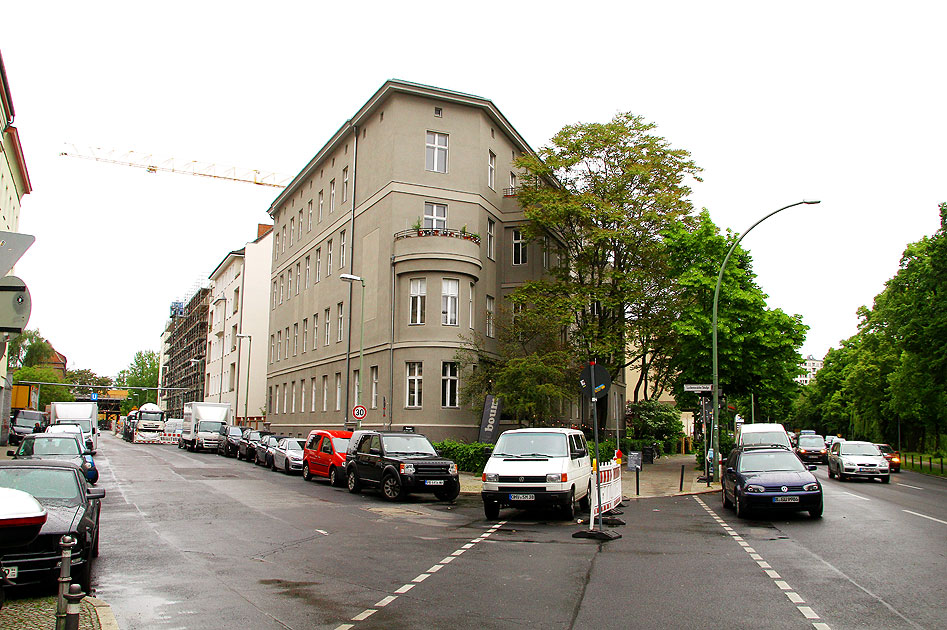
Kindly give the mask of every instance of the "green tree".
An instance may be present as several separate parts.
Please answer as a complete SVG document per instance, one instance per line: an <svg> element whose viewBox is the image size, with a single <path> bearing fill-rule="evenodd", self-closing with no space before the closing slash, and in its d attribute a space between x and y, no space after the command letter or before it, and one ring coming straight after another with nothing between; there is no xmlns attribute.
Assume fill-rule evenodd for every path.
<svg viewBox="0 0 947 630"><path fill-rule="evenodd" d="M80 369L78 370L67 370L65 382L84 385L109 386L113 383L110 377L96 375L92 370L86 369ZM101 387L97 388L87 387L76 387L72 392L77 395L88 395L93 392L103 393Z"/></svg>
<svg viewBox="0 0 947 630"><path fill-rule="evenodd" d="M635 439L650 439L664 444L673 440L678 440L684 436L680 410L670 405L653 400L648 400L635 403L628 403L626 410L628 418L628 436Z"/></svg>
<svg viewBox="0 0 947 630"><path fill-rule="evenodd" d="M569 341L580 360L596 359L616 380L626 366L633 363L642 368L642 381L629 386L635 400L657 393L670 373L660 361L666 356L667 340L676 309L676 294L667 277L667 260L661 234L666 227L686 219L692 208L687 181L697 178L700 170L685 151L671 147L667 140L653 133L656 125L630 113L620 113L607 123L588 123L565 126L537 155L526 155L517 160L517 166L526 171L517 195L529 222L521 228L529 241L542 243L550 263L548 275L517 288L509 298L514 307L538 312L557 328L569 330Z"/></svg>
<svg viewBox="0 0 947 630"><path fill-rule="evenodd" d="M780 309L769 309L766 304L767 296L756 283L750 253L738 246L725 268L718 306L718 372L721 391L743 417L751 417L750 400L753 394L757 416L779 421L788 418L799 387L794 378L800 373L799 353L807 328L799 315L788 315ZM698 406L694 395L683 393L683 384L708 382L712 372L712 315L713 297L721 263L736 236L730 232L723 236L704 209L693 226L679 222L665 230L665 244L669 253L670 269L679 287L681 312L671 326L676 336L670 356L676 401L683 406Z"/></svg>
<svg viewBox="0 0 947 630"><path fill-rule="evenodd" d="M51 346L37 329L28 330L10 340L8 347L8 369L13 370L23 367L32 366L40 366L47 363L53 358L54 352Z"/></svg>
<svg viewBox="0 0 947 630"><path fill-rule="evenodd" d="M157 353L149 350L136 352L132 361L127 368L120 371L116 379L116 385L123 387L130 387L157 388L159 372L159 358ZM144 389L142 390L131 390L138 393L137 397L132 395L122 403L122 413L127 414L133 407L140 406L148 402L157 403L157 389Z"/></svg>
<svg viewBox="0 0 947 630"><path fill-rule="evenodd" d="M19 368L13 375L14 384L25 381L44 383L63 383L62 376L53 368L28 366ZM39 409L43 411L50 402L73 402L75 398L70 388L63 385L39 385Z"/></svg>

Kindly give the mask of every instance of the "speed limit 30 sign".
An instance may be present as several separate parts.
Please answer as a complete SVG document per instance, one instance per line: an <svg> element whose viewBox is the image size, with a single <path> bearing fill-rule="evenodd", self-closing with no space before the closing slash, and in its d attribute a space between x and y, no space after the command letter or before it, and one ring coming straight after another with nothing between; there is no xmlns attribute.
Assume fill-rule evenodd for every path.
<svg viewBox="0 0 947 630"><path fill-rule="evenodd" d="M367 414L367 410L364 406L360 405L356 405L352 410L352 414L355 419L360 420L364 419Z"/></svg>

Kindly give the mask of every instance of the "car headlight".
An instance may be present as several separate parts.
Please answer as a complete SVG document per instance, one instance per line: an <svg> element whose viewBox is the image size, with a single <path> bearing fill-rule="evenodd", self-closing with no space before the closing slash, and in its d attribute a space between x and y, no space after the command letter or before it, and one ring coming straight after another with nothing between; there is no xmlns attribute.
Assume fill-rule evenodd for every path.
<svg viewBox="0 0 947 630"><path fill-rule="evenodd" d="M495 483L499 481L499 475L495 473L483 473L482 478L482 482L491 482Z"/></svg>
<svg viewBox="0 0 947 630"><path fill-rule="evenodd" d="M749 493L761 493L765 492L765 488L763 486L755 485L747 485L744 490Z"/></svg>
<svg viewBox="0 0 947 630"><path fill-rule="evenodd" d="M553 473L546 475L546 482L553 483L566 483L568 480L568 473Z"/></svg>
<svg viewBox="0 0 947 630"><path fill-rule="evenodd" d="M804 491L815 491L819 490L819 484L817 483L811 483L803 486Z"/></svg>
<svg viewBox="0 0 947 630"><path fill-rule="evenodd" d="M449 474L452 475L457 475L458 473L458 469L456 463L452 462L449 466Z"/></svg>
<svg viewBox="0 0 947 630"><path fill-rule="evenodd" d="M415 468L413 464L407 463L409 464L402 463L400 466L400 474L415 474Z"/></svg>

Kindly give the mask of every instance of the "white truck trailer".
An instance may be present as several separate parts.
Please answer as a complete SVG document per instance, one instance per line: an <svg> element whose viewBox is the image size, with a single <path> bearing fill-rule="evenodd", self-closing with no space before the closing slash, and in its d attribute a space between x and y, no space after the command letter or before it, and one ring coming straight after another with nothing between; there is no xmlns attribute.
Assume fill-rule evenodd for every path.
<svg viewBox="0 0 947 630"><path fill-rule="evenodd" d="M59 424L78 424L81 428L86 447L93 452L97 451L98 430L98 405L94 402L52 402L49 406L49 419L50 425Z"/></svg>
<svg viewBox="0 0 947 630"><path fill-rule="evenodd" d="M179 447L192 451L207 450L216 451L221 437L221 427L231 424L231 409L229 403L189 402L184 404L184 416L181 437L178 443Z"/></svg>

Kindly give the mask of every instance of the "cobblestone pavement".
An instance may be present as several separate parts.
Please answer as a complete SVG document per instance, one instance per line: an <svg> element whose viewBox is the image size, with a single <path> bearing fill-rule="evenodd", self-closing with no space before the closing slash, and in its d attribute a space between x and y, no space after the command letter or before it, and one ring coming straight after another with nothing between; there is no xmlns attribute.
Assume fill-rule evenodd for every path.
<svg viewBox="0 0 947 630"><path fill-rule="evenodd" d="M0 630L50 630L55 628L56 597L45 597L43 598L17 599L7 599L0 611ZM89 602L83 599L81 605L79 630L102 630L94 606Z"/></svg>

